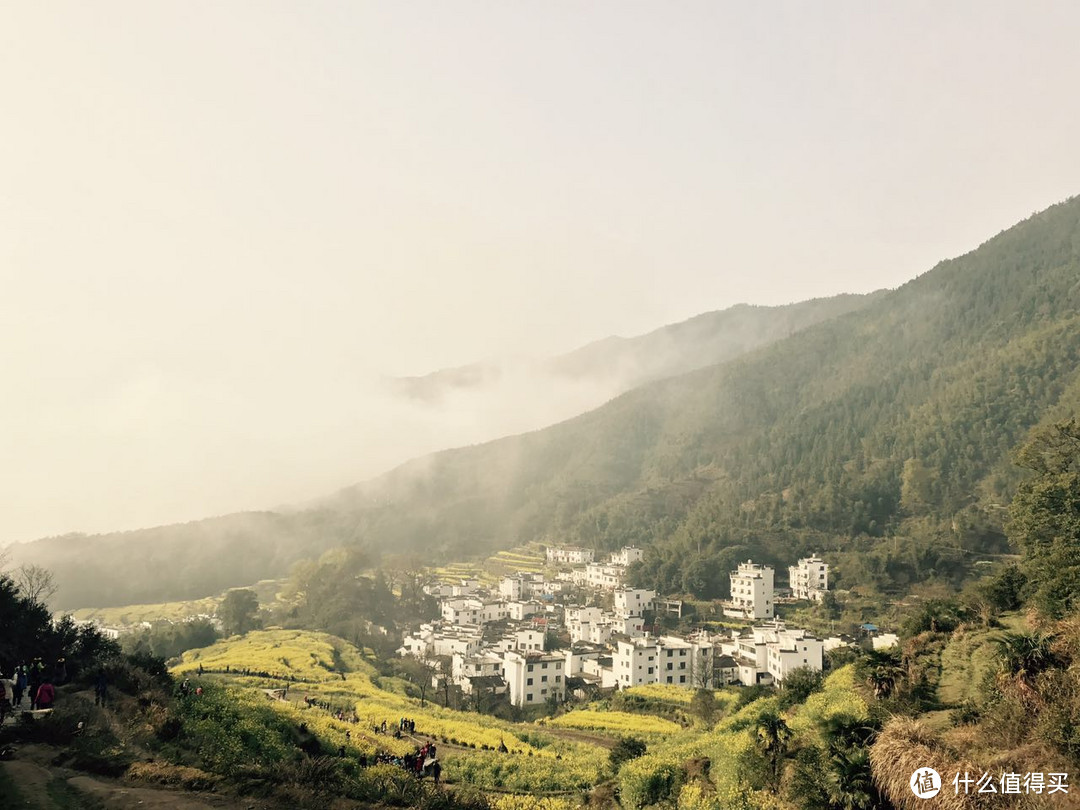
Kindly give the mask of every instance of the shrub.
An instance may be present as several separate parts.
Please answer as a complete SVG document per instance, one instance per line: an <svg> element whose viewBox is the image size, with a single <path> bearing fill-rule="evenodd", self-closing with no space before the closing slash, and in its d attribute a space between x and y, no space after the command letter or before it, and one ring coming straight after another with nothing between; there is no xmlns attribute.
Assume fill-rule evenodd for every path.
<svg viewBox="0 0 1080 810"><path fill-rule="evenodd" d="M618 771L624 762L644 756L647 750L646 744L643 740L633 737L621 737L616 744L611 750L609 756L609 762L613 770Z"/></svg>

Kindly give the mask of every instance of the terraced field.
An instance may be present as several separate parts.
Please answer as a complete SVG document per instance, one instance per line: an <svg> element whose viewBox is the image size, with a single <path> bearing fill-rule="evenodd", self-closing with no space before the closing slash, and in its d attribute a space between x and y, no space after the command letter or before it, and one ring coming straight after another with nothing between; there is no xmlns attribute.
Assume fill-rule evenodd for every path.
<svg viewBox="0 0 1080 810"><path fill-rule="evenodd" d="M349 753L369 755L380 750L402 755L419 740L434 739L439 743L447 781L459 780L487 788L535 792L577 791L606 779L606 747L544 733L542 727L509 723L489 716L451 710L428 703L421 709L419 699L407 696L408 685L394 679L380 678L372 665L347 643L328 635L303 631L268 630L255 632L187 653L173 671L178 676L195 677L201 663L205 679L226 680L256 690L282 689L288 682L288 698L273 705L306 725L333 747L344 746ZM373 731L385 721L390 729L404 716L416 722L416 738L400 740ZM357 723L335 719L337 711L359 718ZM505 743L511 753L499 754L500 743ZM306 697L320 705L309 707Z"/></svg>

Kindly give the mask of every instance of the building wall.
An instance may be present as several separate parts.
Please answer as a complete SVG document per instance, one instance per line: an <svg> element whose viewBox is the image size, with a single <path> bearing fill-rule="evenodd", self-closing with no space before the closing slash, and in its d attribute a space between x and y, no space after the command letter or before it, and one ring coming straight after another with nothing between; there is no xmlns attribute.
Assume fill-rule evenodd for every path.
<svg viewBox="0 0 1080 810"><path fill-rule="evenodd" d="M511 703L518 706L541 705L553 695L561 701L565 695L565 662L562 656L555 654L539 656L528 656L513 652L504 655L504 676L508 683Z"/></svg>

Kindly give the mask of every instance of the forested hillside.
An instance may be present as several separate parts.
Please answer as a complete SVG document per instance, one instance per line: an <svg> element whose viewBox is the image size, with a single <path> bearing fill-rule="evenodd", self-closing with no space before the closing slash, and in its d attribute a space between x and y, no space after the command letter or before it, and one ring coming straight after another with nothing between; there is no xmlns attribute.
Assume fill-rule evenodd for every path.
<svg viewBox="0 0 1080 810"><path fill-rule="evenodd" d="M278 513L268 511L228 515L180 524L93 536L70 534L12 548L13 565L31 561L55 572L58 590L55 608L95 607L204 597L227 588L285 574L296 560L317 556L328 548L360 540L356 516L336 502L325 507L317 505ZM537 386L535 397L544 397L543 379L583 380L597 377L596 390L624 391L646 379L661 378L724 360L790 335L804 327L859 308L883 293L867 295L841 295L776 307L739 305L722 311L711 312L632 338L610 338L543 362L532 378ZM500 369L476 365L398 381L401 394L437 402L448 389L476 386Z"/></svg>
<svg viewBox="0 0 1080 810"><path fill-rule="evenodd" d="M436 403L453 390L482 389L495 383L508 371L523 372L537 380L584 382L617 394L651 381L681 374L730 360L752 350L789 336L806 327L860 308L885 292L880 291L869 295L840 295L774 307L739 305L723 310L704 313L682 322L665 326L643 335L627 338L612 336L563 355L537 362L519 361L489 362L442 370L424 376L395 379L394 388L408 397Z"/></svg>
<svg viewBox="0 0 1080 810"><path fill-rule="evenodd" d="M1008 455L1034 424L1070 413L1080 401L1077 372L1080 341L1080 201L1073 199L1029 219L962 257L946 262L870 305L730 362L632 391L602 408L550 429L427 458L338 497L339 508L354 511L361 536L372 542L428 548L434 557L521 540L544 539L581 542L609 549L627 541L654 546L642 577L666 589L684 589L708 595L721 589L728 565L740 553L783 559L820 543L866 550L892 548L911 559L868 558L898 578L925 577L950 564L947 555L1004 550L999 511L1016 477ZM910 543L879 544L876 539L899 531L922 534Z"/></svg>
<svg viewBox="0 0 1080 810"><path fill-rule="evenodd" d="M953 573L974 553L1005 550L1000 512L1016 479L1008 455L1033 425L1072 413L1080 402L1080 200L1074 199L1032 217L960 258L951 260L867 305L717 366L640 387L587 414L541 431L438 454L412 462L373 482L343 491L315 511L279 517L268 557L276 560L282 537L290 547L356 542L374 549L417 550L434 562L537 539L613 548L629 541L652 549L636 578L666 589L721 596L731 561L749 554L779 563L813 547L855 551L841 575L896 583ZM140 562L134 545L113 540L69 546L59 559L46 545L19 551L56 570L63 587L81 578L91 559L113 584L123 581L115 566L140 569L161 599L181 595ZM179 550L218 563L217 582L236 561L231 546L191 541L160 546L162 565ZM241 541L243 566L255 566L259 533ZM106 595L103 590L83 604L137 601L127 594ZM255 571L245 570L233 584L254 579Z"/></svg>

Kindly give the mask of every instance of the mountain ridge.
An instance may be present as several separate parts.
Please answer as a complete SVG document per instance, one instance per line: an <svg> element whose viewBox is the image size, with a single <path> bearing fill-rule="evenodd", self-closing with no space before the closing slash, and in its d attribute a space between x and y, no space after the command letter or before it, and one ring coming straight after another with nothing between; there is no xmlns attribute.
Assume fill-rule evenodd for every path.
<svg viewBox="0 0 1080 810"><path fill-rule="evenodd" d="M629 543L648 546L647 565L633 576L661 590L720 596L732 557L745 554L781 565L800 551L831 547L870 561L860 578L922 578L956 568L941 550L956 547L966 554L1001 552L1005 542L992 504L1003 503L1016 479L1008 454L1033 426L1080 404L1080 201L1074 197L1026 220L869 303L720 364L638 386L603 406L547 428L414 459L373 480L340 491L311 509L261 520L265 533L234 531L209 553L219 565L199 581L218 582L227 569L240 585L266 576L251 559L286 560L283 549L310 554L340 543L418 554L435 564L533 540L582 543L603 549ZM114 582L118 579L89 551L77 561L80 576L91 570Z"/></svg>

